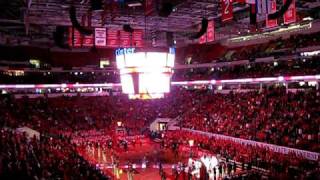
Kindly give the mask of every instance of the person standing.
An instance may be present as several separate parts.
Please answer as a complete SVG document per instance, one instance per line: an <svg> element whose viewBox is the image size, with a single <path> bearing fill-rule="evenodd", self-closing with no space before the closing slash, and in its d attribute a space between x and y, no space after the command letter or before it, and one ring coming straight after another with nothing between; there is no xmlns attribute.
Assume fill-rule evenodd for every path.
<svg viewBox="0 0 320 180"><path fill-rule="evenodd" d="M130 163L128 167L127 176L128 174L128 180L133 180L133 176L134 170L131 163Z"/></svg>

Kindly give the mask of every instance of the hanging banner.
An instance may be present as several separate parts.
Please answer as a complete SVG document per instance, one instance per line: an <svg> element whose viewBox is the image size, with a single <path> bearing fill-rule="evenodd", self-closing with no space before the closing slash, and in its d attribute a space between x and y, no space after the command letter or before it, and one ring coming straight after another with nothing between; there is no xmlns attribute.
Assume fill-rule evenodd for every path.
<svg viewBox="0 0 320 180"><path fill-rule="evenodd" d="M119 43L118 30L116 30L108 29L107 34L107 46L110 47L119 47Z"/></svg>
<svg viewBox="0 0 320 180"><path fill-rule="evenodd" d="M76 29L72 27L70 27L69 30L69 36L68 43L70 47L81 47L82 43L82 40L80 32Z"/></svg>
<svg viewBox="0 0 320 180"><path fill-rule="evenodd" d="M119 38L118 35L118 30L112 29L108 29L107 34L107 39L118 39Z"/></svg>
<svg viewBox="0 0 320 180"><path fill-rule="evenodd" d="M214 32L215 34L214 24L214 20L212 20L208 22L208 26L207 31L204 35L199 38L199 44L203 44L209 42L211 42L215 40L215 36ZM199 28L201 28L200 26Z"/></svg>
<svg viewBox="0 0 320 180"><path fill-rule="evenodd" d="M117 39L108 39L107 43L107 47L119 47L119 40Z"/></svg>
<svg viewBox="0 0 320 180"><path fill-rule="evenodd" d="M145 2L145 15L149 15L153 12L154 0L145 0L144 4Z"/></svg>
<svg viewBox="0 0 320 180"><path fill-rule="evenodd" d="M82 37L80 32L76 29L74 27L74 47L81 47L82 45L82 41L81 37Z"/></svg>
<svg viewBox="0 0 320 180"><path fill-rule="evenodd" d="M120 46L123 47L130 47L131 45L131 34L128 32L126 32L122 30L120 32Z"/></svg>
<svg viewBox="0 0 320 180"><path fill-rule="evenodd" d="M233 10L232 1L234 0L221 0L222 6L222 20L223 22L233 19Z"/></svg>
<svg viewBox="0 0 320 180"><path fill-rule="evenodd" d="M259 14L263 14L263 15L268 13L268 7L269 1L273 1L271 0L256 0L256 5L257 13Z"/></svg>
<svg viewBox="0 0 320 180"><path fill-rule="evenodd" d="M288 24L296 22L296 9L295 0L292 0L292 2L287 11L285 12L284 17L284 24ZM283 0L284 5L286 1L287 0Z"/></svg>
<svg viewBox="0 0 320 180"><path fill-rule="evenodd" d="M94 39L93 35L89 35L89 36L84 35L82 38L82 46L85 47L93 47L94 43Z"/></svg>
<svg viewBox="0 0 320 180"><path fill-rule="evenodd" d="M278 24L277 19L268 19L268 14L266 17L266 27L268 28L272 28L278 26ZM276 2L276 0L270 0L270 3L269 14L275 13L277 9Z"/></svg>
<svg viewBox="0 0 320 180"><path fill-rule="evenodd" d="M93 47L94 43L94 38L93 34L91 35L82 35L82 47ZM90 13L86 15L84 15L82 16L82 20L81 25L85 27L90 27L91 29L91 13Z"/></svg>
<svg viewBox="0 0 320 180"><path fill-rule="evenodd" d="M73 29L74 28L70 27L68 29L68 43L69 47L72 47L73 45L72 40L73 42Z"/></svg>
<svg viewBox="0 0 320 180"><path fill-rule="evenodd" d="M206 34L202 35L199 39L199 44L203 44L206 43L206 37L207 39L206 35L208 34Z"/></svg>
<svg viewBox="0 0 320 180"><path fill-rule="evenodd" d="M214 20L212 20L208 22L207 37L207 42L211 42L215 40L215 29Z"/></svg>
<svg viewBox="0 0 320 180"><path fill-rule="evenodd" d="M207 39L207 33L206 33L200 37L199 40L199 44L203 44L206 43ZM201 24L198 26L198 30L200 30L202 25ZM208 23L209 23L209 22L208 21ZM208 25L209 27L209 24ZM207 28L207 30L208 30L208 29Z"/></svg>
<svg viewBox="0 0 320 180"><path fill-rule="evenodd" d="M132 43L133 47L143 47L143 31L141 30L136 30L133 32Z"/></svg>
<svg viewBox="0 0 320 180"><path fill-rule="evenodd" d="M95 45L98 46L106 46L107 44L106 36L107 36L106 28L95 28Z"/></svg>
<svg viewBox="0 0 320 180"><path fill-rule="evenodd" d="M215 40L215 31L214 20L212 20L208 22L207 32L202 36L199 39L199 44L203 44L207 42L211 42ZM201 26L201 24L199 27L200 30Z"/></svg>

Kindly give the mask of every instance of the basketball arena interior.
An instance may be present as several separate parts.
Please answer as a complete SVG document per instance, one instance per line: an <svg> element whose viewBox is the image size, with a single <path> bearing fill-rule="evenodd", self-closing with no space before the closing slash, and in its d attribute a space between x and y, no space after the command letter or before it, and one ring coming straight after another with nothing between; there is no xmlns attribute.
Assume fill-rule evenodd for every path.
<svg viewBox="0 0 320 180"><path fill-rule="evenodd" d="M320 0L0 0L0 180L202 180L320 180Z"/></svg>

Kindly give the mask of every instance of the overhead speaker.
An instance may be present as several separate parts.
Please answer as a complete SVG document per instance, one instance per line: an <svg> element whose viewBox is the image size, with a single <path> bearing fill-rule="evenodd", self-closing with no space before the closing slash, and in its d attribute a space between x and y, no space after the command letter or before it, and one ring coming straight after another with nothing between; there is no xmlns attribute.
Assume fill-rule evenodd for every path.
<svg viewBox="0 0 320 180"><path fill-rule="evenodd" d="M134 30L129 24L125 24L124 26L123 24L123 30L126 32L133 33L134 31Z"/></svg>
<svg viewBox="0 0 320 180"><path fill-rule="evenodd" d="M91 8L92 11L102 11L103 9L103 5L102 0L90 0Z"/></svg>
<svg viewBox="0 0 320 180"><path fill-rule="evenodd" d="M314 19L319 19L320 17L320 7L319 7L312 9L310 12L311 17Z"/></svg>
<svg viewBox="0 0 320 180"><path fill-rule="evenodd" d="M276 19L282 16L283 16L290 6L292 2L292 0L286 0L285 4L277 11L274 13L268 15L268 19Z"/></svg>
<svg viewBox="0 0 320 180"><path fill-rule="evenodd" d="M76 14L76 8L73 6L71 6L69 12L71 22L74 28L78 30L81 34L86 35L90 35L94 32L93 31L92 29L87 29L81 26L77 19Z"/></svg>
<svg viewBox="0 0 320 180"><path fill-rule="evenodd" d="M163 17L167 17L172 13L174 6L171 2L164 2L163 4L162 2L160 9L158 9L158 12L159 16Z"/></svg>
<svg viewBox="0 0 320 180"><path fill-rule="evenodd" d="M173 47L175 45L174 40L173 32L166 32L166 36L167 44L168 47Z"/></svg>
<svg viewBox="0 0 320 180"><path fill-rule="evenodd" d="M200 31L195 34L194 35L189 38L191 39L197 39L204 35L207 31L208 25L208 19L204 18L202 20L201 27Z"/></svg>
<svg viewBox="0 0 320 180"><path fill-rule="evenodd" d="M62 26L57 26L55 31L53 33L53 37L55 45L61 48L69 48L68 44L66 44L67 40L68 31L68 27Z"/></svg>

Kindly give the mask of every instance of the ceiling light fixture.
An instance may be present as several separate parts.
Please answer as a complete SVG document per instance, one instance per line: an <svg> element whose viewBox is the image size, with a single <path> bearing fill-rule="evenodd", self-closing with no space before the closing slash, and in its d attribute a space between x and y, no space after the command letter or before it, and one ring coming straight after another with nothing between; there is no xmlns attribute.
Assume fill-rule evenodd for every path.
<svg viewBox="0 0 320 180"><path fill-rule="evenodd" d="M127 5L129 7L138 7L142 6L142 2L140 1L130 1L132 2L128 2Z"/></svg>

